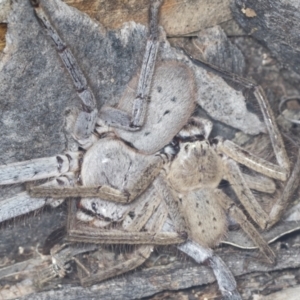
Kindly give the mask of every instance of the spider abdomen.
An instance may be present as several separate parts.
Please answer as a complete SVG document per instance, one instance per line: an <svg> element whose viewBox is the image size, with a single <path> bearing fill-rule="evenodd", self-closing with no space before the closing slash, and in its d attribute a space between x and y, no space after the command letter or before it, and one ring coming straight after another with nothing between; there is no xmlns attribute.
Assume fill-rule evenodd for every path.
<svg viewBox="0 0 300 300"><path fill-rule="evenodd" d="M226 215L216 199L214 198L213 189L201 189L198 190L187 192L180 195L180 197L174 197L178 202L178 207L184 219L187 226L189 239L193 240L202 245L208 247L214 247L220 242L226 231L227 226Z"/></svg>

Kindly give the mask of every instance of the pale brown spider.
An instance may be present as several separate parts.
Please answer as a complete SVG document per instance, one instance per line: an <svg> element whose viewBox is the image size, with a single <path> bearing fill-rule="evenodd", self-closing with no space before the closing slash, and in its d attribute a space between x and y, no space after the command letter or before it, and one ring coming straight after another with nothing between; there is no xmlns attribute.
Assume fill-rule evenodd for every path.
<svg viewBox="0 0 300 300"><path fill-rule="evenodd" d="M252 89L258 101L272 142L278 165L272 164L251 154L229 141L223 141L219 138L209 142L209 136L212 126L211 122L197 117L192 117L196 104L194 89L194 75L184 61L164 61L156 65L156 57L160 42L158 26L158 12L162 1L156 0L151 5L150 32L146 47L143 64L138 79L134 78L117 107L103 107L98 114L95 99L85 77L72 53L59 36L42 6L36 1L32 1L37 17L52 39L63 62L70 74L82 103L82 110L71 111L67 119L67 125L82 151L70 152L63 155L0 166L0 185L56 177L54 181L32 188L21 196L38 207L48 201L56 203L55 199L63 199L67 197L83 197L79 204L81 210L76 211L75 201L70 203L67 242L78 241L98 244L144 244L137 248L132 259L123 261L109 270L92 275L78 259L77 264L86 272L81 279L83 284L90 284L135 268L148 258L154 245L173 244L200 263L209 259L223 294L233 299L240 299L233 276L220 259L211 250L222 238L226 230L226 213L235 219L259 248L270 263L274 262L275 256L271 249L244 214L229 197L217 188L222 179L227 179L252 220L264 230L277 221L286 204L287 195L276 201L270 215L263 210L249 189L255 189L265 192L273 192L275 188L273 180L247 176L240 171L238 163L271 178L286 181L290 172L290 168L284 145L267 100L261 88L245 80L237 79ZM91 251L91 248L80 248L70 243L68 253L55 250L52 254L53 263L52 272L43 274L41 281L65 274L64 269L68 261L79 253ZM175 97L177 101L165 102ZM30 196L38 199L30 201ZM28 210L35 210L32 205Z"/></svg>

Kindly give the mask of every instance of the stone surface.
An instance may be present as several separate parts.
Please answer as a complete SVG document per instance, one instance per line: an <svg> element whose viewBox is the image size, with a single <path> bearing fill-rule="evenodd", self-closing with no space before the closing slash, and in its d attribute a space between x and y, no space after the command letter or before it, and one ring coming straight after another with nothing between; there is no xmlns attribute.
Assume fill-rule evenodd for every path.
<svg viewBox="0 0 300 300"><path fill-rule="evenodd" d="M299 75L300 73L300 41L299 37L300 27L300 5L298 0L268 0L264 1L246 0L237 0L232 2L232 9L233 15L236 20L247 33L253 36L267 46L278 59Z"/></svg>

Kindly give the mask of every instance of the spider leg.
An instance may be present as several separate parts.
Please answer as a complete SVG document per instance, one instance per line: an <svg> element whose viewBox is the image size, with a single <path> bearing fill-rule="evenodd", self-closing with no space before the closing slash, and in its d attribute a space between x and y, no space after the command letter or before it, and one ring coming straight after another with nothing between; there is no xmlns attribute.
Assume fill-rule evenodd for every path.
<svg viewBox="0 0 300 300"><path fill-rule="evenodd" d="M91 231L91 226L78 222L77 213L77 204L73 201L69 201L69 208L67 232L68 232L67 240L69 241L93 243L100 244L131 244L136 245L140 244L163 245L180 243L184 241L186 237L180 233L174 232L159 232L157 226L165 221L168 213L165 206L165 203L161 201L161 197L154 192L154 193L148 190L145 194L141 195L142 199L137 199L135 207L129 210L135 212L130 216L126 216L122 221L122 227L104 229L100 228L94 228ZM97 220L92 222L92 220L88 223L97 224Z"/></svg>
<svg viewBox="0 0 300 300"><path fill-rule="evenodd" d="M8 285L0 290L0 299L13 299L37 292L40 290L40 286L58 276L63 277L68 272L67 270L69 266L68 262L74 259L74 256L79 254L96 250L96 245L65 245L57 245L51 249L51 255L40 255L30 259L0 268L0 279L12 280L12 282L17 278L23 280L15 284Z"/></svg>
<svg viewBox="0 0 300 300"><path fill-rule="evenodd" d="M116 264L112 266L111 265L102 270L101 268L96 274L88 273L80 271L78 272L81 284L84 286L89 286L93 284L125 273L135 269L145 262L151 254L153 250L153 246L143 245L137 247L132 253L122 257L118 260ZM109 260L110 263L113 264L113 260Z"/></svg>
<svg viewBox="0 0 300 300"><path fill-rule="evenodd" d="M220 291L221 291L224 297L229 297L225 299L234 299L239 300L241 297L236 289L237 287L234 277L223 261L220 258L213 254L213 250L206 246L201 246L199 242L198 243L192 240L193 233L191 231L195 231L195 226L188 231L187 226L188 220L184 218L183 213L180 213L180 209L178 204L182 201L177 204L176 203L174 195L171 191L171 189L167 187L162 176L159 176L155 184L156 188L162 196L168 208L170 219L167 219L162 229L165 232L178 232L185 231L190 232L189 239L184 243L177 246L177 248L192 258L198 263L200 264L208 260L212 268L218 283ZM188 205L189 209L193 209L191 201ZM205 222L208 220L205 220L200 215L201 221ZM207 199L212 200L209 193ZM199 211L205 207L198 207ZM202 214L209 214L206 210ZM182 202L187 200L186 196ZM200 195L205 197L205 193ZM208 226L213 227L210 223Z"/></svg>
<svg viewBox="0 0 300 300"><path fill-rule="evenodd" d="M154 71L159 44L158 17L159 13L159 9L163 1L164 0L151 0L149 35L147 42L140 74L135 98L133 103L132 114L131 116L120 110L110 107L103 108L100 112L100 118L108 125L125 129L131 131L139 130L143 124L145 119L147 108L147 103L149 99L150 89Z"/></svg>
<svg viewBox="0 0 300 300"><path fill-rule="evenodd" d="M224 299L238 300L242 299L237 289L236 281L235 281L234 277L224 262L218 256L213 254L213 251L209 248L205 248L194 242L189 240L183 244L177 246L177 248L192 258L198 263L203 263L207 259L213 271L218 283L220 291L225 298Z"/></svg>
<svg viewBox="0 0 300 300"><path fill-rule="evenodd" d="M276 190L276 186L273 180L269 178L262 176L252 176L248 174L244 173L243 172L243 176L246 182L246 183L250 189L254 189L254 190L266 193L273 194Z"/></svg>
<svg viewBox="0 0 300 300"><path fill-rule="evenodd" d="M146 245L136 246L133 252L122 257L117 261L115 265L106 267L95 274L91 274L87 276L80 276L82 285L90 285L108 278L125 273L141 265L150 255L155 244L174 244L182 242L186 239L174 232L163 232L162 228L167 218L168 212L165 204L158 195L152 199L153 194L150 193L150 198L141 205L141 203L137 202L138 207L135 211L136 215L134 217L138 222L133 221L128 223L128 221L124 227L125 231L120 232L120 235L117 236L117 240L114 240L115 230L112 229L108 232L103 232L110 236L109 244L113 243L122 244L132 244L136 245L145 243L138 238L143 235L148 236L148 240L145 240ZM106 243L105 236L100 235L96 239L101 243ZM131 232L131 238L126 240L126 233ZM88 242L95 242L95 237L91 240ZM74 207L74 201L69 204ZM143 215L148 216L143 219ZM78 238L77 242L82 240ZM160 240L156 239L160 236ZM152 236L146 234L150 233ZM144 230L140 232L143 228Z"/></svg>
<svg viewBox="0 0 300 300"><path fill-rule="evenodd" d="M165 156L159 155L147 156L141 153L134 151L123 143L112 138L102 138L93 149L93 153L89 152L90 156L88 161L86 154L85 159L82 165L82 170L81 174L84 185L87 177L92 181L84 186L68 187L58 187L54 188L38 186L30 189L30 194L35 197L44 197L61 198L72 197L95 198L99 198L116 202L127 203L131 202L147 189L157 176L161 170L166 160ZM105 163L107 155L117 154L119 160L123 159L123 165L112 164L108 165ZM99 182L107 182L100 186L94 179L98 177L90 174L97 174L97 169L103 169L106 174ZM118 174L120 179L124 177L128 178L116 184L106 183L114 180L115 174ZM99 159L100 155L104 159ZM98 151L102 151L100 154ZM96 159L90 159L91 157Z"/></svg>
<svg viewBox="0 0 300 300"><path fill-rule="evenodd" d="M0 185L12 184L39 180L52 177L56 177L55 179L40 185L44 188L54 188L60 186L74 185L75 179L74 174L78 169L81 156L81 152L69 152L64 155L49 157L14 163L6 165L0 166ZM39 197L36 199L31 198L28 192L22 192L10 198L1 201L0 222L4 221L17 216L22 215L40 208L47 204L54 206L58 206L63 201L62 197L55 199L48 199L44 196Z"/></svg>
<svg viewBox="0 0 300 300"><path fill-rule="evenodd" d="M0 166L0 185L5 185L39 180L44 178L55 177L68 172L73 172L78 170L79 166L78 162L81 156L81 152L70 152L65 155L59 155L51 157L42 158L19 162Z"/></svg>
<svg viewBox="0 0 300 300"><path fill-rule="evenodd" d="M158 20L159 9L164 0L154 0L151 5L150 10L150 22L149 26L150 30L150 35L147 43L140 76L138 84L138 88L136 93L136 97L134 102L131 122L133 127L139 127L143 125L146 113L147 103L149 95L156 59L159 43Z"/></svg>
<svg viewBox="0 0 300 300"><path fill-rule="evenodd" d="M76 186L72 187L72 186L57 187L43 186L34 186L29 188L28 193L33 197L47 197L56 198L77 197L81 197L88 198L86 197L97 198L102 198L107 200L114 201L122 203L126 203L130 202L128 193L119 190L114 188L107 185L104 185L95 187Z"/></svg>
<svg viewBox="0 0 300 300"><path fill-rule="evenodd" d="M272 207L270 214L269 212L268 228L269 228L275 224L280 218L282 214L285 210L287 207L292 196L299 186L300 180L300 150L298 150L298 154L296 163L293 169L292 173L287 182L282 192L281 196Z"/></svg>
<svg viewBox="0 0 300 300"><path fill-rule="evenodd" d="M267 176L284 181L285 181L289 178L284 189L282 196L278 198L271 211L268 217L268 222L267 227L270 227L276 223L280 218L283 212L287 206L291 197L298 185L298 180L300 172L299 162L300 156L300 150L298 153L298 159L291 176L290 176L290 164L283 141L282 137L276 123L275 117L262 87L246 79L199 59L195 59L191 58L194 63L214 72L225 78L229 79L246 87L252 90L259 104L271 141L279 167L264 160L258 158L229 141L226 141L218 146L221 151L238 162L247 166Z"/></svg>
<svg viewBox="0 0 300 300"><path fill-rule="evenodd" d="M28 213L41 208L46 205L50 205L53 207L60 205L64 200L63 198L55 199L44 197L32 198L27 191L26 191L9 198L0 201L1 206L0 213L0 222ZM58 177L55 179L45 183L41 186L53 187L60 186L65 186L74 184L74 173L67 173L62 176Z"/></svg>
<svg viewBox="0 0 300 300"><path fill-rule="evenodd" d="M252 90L258 102L263 115L264 121L266 125L272 144L276 157L278 163L289 176L290 166L289 161L282 138L275 119L274 115L267 98L262 87L251 81L226 70L222 69L215 65L213 65L197 58L189 57L196 65L199 65L219 75L224 78L226 78L243 86Z"/></svg>
<svg viewBox="0 0 300 300"><path fill-rule="evenodd" d="M33 186L29 188L28 193L33 197L50 197L56 199L70 197L97 198L105 199L105 200L117 202L126 204L132 202L139 194L145 190L158 173L154 173L150 174L147 174L148 176L141 174L141 178L140 182L136 182L136 188L129 191L119 190L110 186L106 185L96 186L63 186L59 187L41 186Z"/></svg>
<svg viewBox="0 0 300 300"><path fill-rule="evenodd" d="M267 161L252 154L241 147L228 140L222 141L221 137L214 140L217 142L217 150L225 154L237 162L251 168L251 169L269 177L283 181L286 181L288 177L288 174L284 168L275 164L273 164Z"/></svg>
<svg viewBox="0 0 300 300"><path fill-rule="evenodd" d="M43 8L39 3L39 1L31 1L38 19L39 20L49 36L50 36L54 43L57 51L62 61L70 75L78 95L82 102L83 110L78 115L75 125L74 131L74 135L78 141L85 140L89 138L94 130L96 122L97 116L97 111L95 98L92 91L89 87L85 76L79 66L75 58L70 49L66 46L58 33L50 21L49 18Z"/></svg>
<svg viewBox="0 0 300 300"><path fill-rule="evenodd" d="M269 164L268 162L255 158L247 152L241 153L244 151L237 146L227 141L222 145L222 152L239 162L265 175L285 181L290 172L290 166L289 161L282 138L277 126L274 116L267 98L262 88L258 85L248 80L201 60L191 58L193 62L206 68L222 76L253 90L253 92L260 106L267 129L269 133L270 137L277 161L280 167L279 169ZM276 223L280 218L280 217L287 206L291 197L298 185L299 181L300 168L299 166L300 152L299 150L296 165L292 173L287 182L281 197L277 199L268 217L268 227L270 227Z"/></svg>
<svg viewBox="0 0 300 300"><path fill-rule="evenodd" d="M248 211L251 217L258 223L261 228L268 228L275 224L279 220L281 215L286 208L293 194L299 185L300 169L300 149L298 152L298 157L291 175L287 178L288 174L285 167L276 165L257 157L236 145L230 141L225 141L217 144L217 147L219 151L224 153L235 160L228 159L226 163L227 167L227 176L239 198ZM236 161L260 173L272 178L281 180L286 182L284 189L280 197L275 202L269 215L264 212L250 190L238 166L234 161Z"/></svg>
<svg viewBox="0 0 300 300"><path fill-rule="evenodd" d="M225 193L218 189L214 193L219 201L219 203L228 213L241 227L247 234L257 246L260 250L265 256L270 263L275 263L275 255L271 249L268 244L251 223L250 223L245 215Z"/></svg>
<svg viewBox="0 0 300 300"><path fill-rule="evenodd" d="M58 276L60 277L64 277L68 271L67 270L69 266L67 263L75 258L73 257L79 254L93 251L97 249L96 245L90 245L92 244L86 245L63 244L61 245L55 245L50 251L51 258L52 260L52 264L46 268L42 268L38 273L38 277L37 278L36 283L40 286L54 278Z"/></svg>
<svg viewBox="0 0 300 300"><path fill-rule="evenodd" d="M98 231L93 229L93 231L90 229L90 235L88 230L80 229L82 230L72 230L71 234L68 238L68 241L73 241L77 242L78 241L87 243L91 242L101 244L130 244L134 245L137 244L141 245L145 244L162 245L170 245L180 243L184 241L186 237L177 233L161 232L128 232L113 230L115 231L108 230L104 230Z"/></svg>
<svg viewBox="0 0 300 300"><path fill-rule="evenodd" d="M264 121L267 127L271 141L275 154L278 163L286 172L288 176L290 172L290 164L281 135L278 128L273 112L271 108L268 100L261 86L257 85L254 88L254 94L260 106L260 108L263 114Z"/></svg>
<svg viewBox="0 0 300 300"><path fill-rule="evenodd" d="M224 164L225 168L226 178L230 183L237 196L251 217L262 229L266 228L268 220L268 215L262 208L256 199L246 183L240 170L238 164L234 160L230 159L224 159Z"/></svg>
<svg viewBox="0 0 300 300"><path fill-rule="evenodd" d="M23 192L18 194L13 197L6 199L5 199L0 202L1 206L0 213L0 222L11 219L18 216L29 213L30 212L41 208L47 203L47 199L45 198L38 198L34 199L30 197L30 196L27 192Z"/></svg>

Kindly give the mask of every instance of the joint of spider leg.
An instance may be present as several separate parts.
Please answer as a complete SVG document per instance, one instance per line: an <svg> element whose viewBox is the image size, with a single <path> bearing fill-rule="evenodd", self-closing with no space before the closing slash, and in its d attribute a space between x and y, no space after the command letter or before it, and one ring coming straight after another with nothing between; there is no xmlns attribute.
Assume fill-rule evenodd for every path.
<svg viewBox="0 0 300 300"><path fill-rule="evenodd" d="M210 144L213 145L217 146L218 144L224 142L224 138L222 137L221 137L217 136L219 137L214 137L214 138L210 140Z"/></svg>
<svg viewBox="0 0 300 300"><path fill-rule="evenodd" d="M69 171L71 171L75 172L79 170L80 170L83 159L83 154L81 150L79 153L75 153L69 152L65 153L66 156L68 160L69 164Z"/></svg>
<svg viewBox="0 0 300 300"><path fill-rule="evenodd" d="M131 201L130 200L131 195L128 190L124 190L122 191L124 195L127 199L127 202Z"/></svg>
<svg viewBox="0 0 300 300"><path fill-rule="evenodd" d="M73 272L73 269L71 264L69 263L67 263L64 267L64 269L65 273L69 274ZM65 278L65 275L64 276Z"/></svg>
<svg viewBox="0 0 300 300"><path fill-rule="evenodd" d="M57 178L56 181L59 186L64 186L65 184L65 183L61 178Z"/></svg>
<svg viewBox="0 0 300 300"><path fill-rule="evenodd" d="M76 175L76 180L77 184L82 185L83 185L82 180L81 174L79 171Z"/></svg>
<svg viewBox="0 0 300 300"><path fill-rule="evenodd" d="M52 30L50 29L52 28L48 28L44 26L47 30L50 30L52 31L51 36L52 40L54 43L56 47L58 53L60 54L67 50L68 49L67 45L63 43L60 39L56 39L52 38L56 33L56 32Z"/></svg>
<svg viewBox="0 0 300 300"><path fill-rule="evenodd" d="M151 33L148 38L148 42L152 42L151 48L152 47L159 41L159 39L158 34L159 36L157 25L153 25L152 28L150 25L150 31Z"/></svg>
<svg viewBox="0 0 300 300"><path fill-rule="evenodd" d="M94 202L92 202L91 207L92 210L86 208L81 205L80 200L77 204L77 209L84 213L85 214L92 217L96 217L98 219L104 221L112 223L111 222L114 220L108 217L105 217L105 216L98 212L97 204Z"/></svg>
<svg viewBox="0 0 300 300"><path fill-rule="evenodd" d="M64 161L61 156L58 156L56 157L58 166L58 171L61 172L63 165Z"/></svg>
<svg viewBox="0 0 300 300"><path fill-rule="evenodd" d="M52 258L53 269L55 273L55 274L61 278L65 277L66 274L72 272L72 268L70 264L65 261L58 260L53 257Z"/></svg>
<svg viewBox="0 0 300 300"><path fill-rule="evenodd" d="M73 186L78 183L78 172L76 172L70 171L72 172L68 172L64 174L62 178L65 178L67 182L66 183L65 185Z"/></svg>
<svg viewBox="0 0 300 300"><path fill-rule="evenodd" d="M36 8L37 7L39 7L40 3L40 1L38 0L30 0L32 6Z"/></svg>
<svg viewBox="0 0 300 300"><path fill-rule="evenodd" d="M39 6L35 8L35 13L39 22L41 25L41 27L45 29L47 33L51 38L55 45L58 53L60 53L64 52L67 48L67 47L62 41L57 33L51 25L51 24L47 18L42 13L40 16L39 12L41 9L41 7Z"/></svg>
<svg viewBox="0 0 300 300"><path fill-rule="evenodd" d="M130 126L129 124L130 130L135 131L137 131L141 129L141 126L137 126L133 123L135 122L130 122Z"/></svg>
<svg viewBox="0 0 300 300"><path fill-rule="evenodd" d="M83 103L82 106L82 110L87 113L91 114L95 109L95 106L91 106ZM83 91L85 91L84 89ZM78 93L80 93L79 91Z"/></svg>

